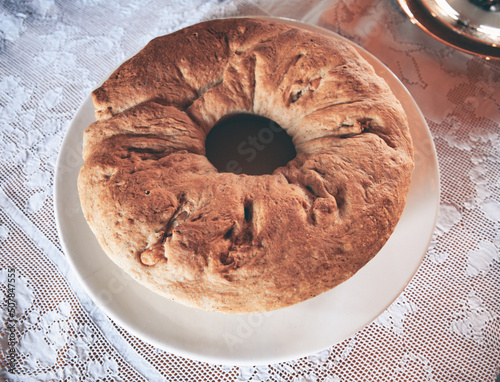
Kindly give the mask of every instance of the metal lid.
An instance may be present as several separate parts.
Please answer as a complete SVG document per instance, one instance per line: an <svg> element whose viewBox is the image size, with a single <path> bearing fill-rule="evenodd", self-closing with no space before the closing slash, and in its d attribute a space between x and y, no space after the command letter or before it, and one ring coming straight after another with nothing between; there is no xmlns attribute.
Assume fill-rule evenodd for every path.
<svg viewBox="0 0 500 382"><path fill-rule="evenodd" d="M412 22L420 27L429 34L441 41L458 49L490 59L500 59L500 1L487 0L397 0Z"/></svg>

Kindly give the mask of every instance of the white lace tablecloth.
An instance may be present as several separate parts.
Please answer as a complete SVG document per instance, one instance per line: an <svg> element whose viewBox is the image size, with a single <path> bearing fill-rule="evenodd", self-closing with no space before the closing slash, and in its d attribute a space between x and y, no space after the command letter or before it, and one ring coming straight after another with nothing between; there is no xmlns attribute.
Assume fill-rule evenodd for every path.
<svg viewBox="0 0 500 382"><path fill-rule="evenodd" d="M0 379L11 381L318 381L338 382L371 381L493 381L500 368L500 63L461 53L432 39L409 21L394 0L308 0L284 2L223 0L219 1L101 0L7 0L0 2L0 293L1 301L0 347ZM83 100L115 67L153 38L206 19L238 15L266 15L290 17L328 28L367 48L396 74L412 94L428 122L437 151L441 180L441 200L437 229L420 269L396 301L377 319L342 342L307 357L278 364L250 367L214 365L182 358L145 343L110 320L86 294L69 267L58 238L53 209L54 171L58 152L68 126Z"/></svg>

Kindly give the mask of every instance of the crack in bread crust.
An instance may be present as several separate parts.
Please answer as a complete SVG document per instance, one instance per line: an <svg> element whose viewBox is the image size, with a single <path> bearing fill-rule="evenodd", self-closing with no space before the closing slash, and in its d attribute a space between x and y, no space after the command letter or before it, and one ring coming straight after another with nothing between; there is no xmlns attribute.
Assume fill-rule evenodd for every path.
<svg viewBox="0 0 500 382"><path fill-rule="evenodd" d="M78 180L79 195L85 217L106 254L125 271L156 292L187 305L204 309L235 313L269 311L304 301L332 288L351 277L377 253L392 233L403 211L413 168L413 148L405 113L387 85L355 50L346 43L289 26L251 18L208 21L153 40L138 54L121 65L93 94L97 120L84 133L83 163ZM205 156L205 136L221 118L234 113L250 113L267 117L281 126L293 139L298 156L270 175L252 176L218 172Z"/></svg>

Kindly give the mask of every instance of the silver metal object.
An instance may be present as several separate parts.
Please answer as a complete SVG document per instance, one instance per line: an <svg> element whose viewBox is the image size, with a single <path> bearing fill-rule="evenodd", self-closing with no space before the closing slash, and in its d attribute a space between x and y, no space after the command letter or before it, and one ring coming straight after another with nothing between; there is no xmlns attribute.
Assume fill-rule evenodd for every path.
<svg viewBox="0 0 500 382"><path fill-rule="evenodd" d="M500 1L496 0L398 0L400 5L412 22L437 39L449 45L466 52L482 56L488 59L500 59Z"/></svg>

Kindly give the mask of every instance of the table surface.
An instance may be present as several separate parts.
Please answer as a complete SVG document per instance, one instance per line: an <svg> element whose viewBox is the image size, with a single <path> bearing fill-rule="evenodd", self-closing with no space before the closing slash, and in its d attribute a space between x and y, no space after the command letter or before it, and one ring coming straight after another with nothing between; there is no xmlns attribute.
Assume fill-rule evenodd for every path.
<svg viewBox="0 0 500 382"><path fill-rule="evenodd" d="M0 330L0 379L11 381L162 381L336 381L493 381L500 368L500 63L460 52L432 38L410 22L394 0L303 0L277 1L237 0L129 1L77 0L70 2L24 0L0 3L0 284L2 311ZM220 365L195 361L161 350L136 337L105 315L85 292L67 262L56 229L53 191L56 162L63 138L80 105L111 71L153 38L208 19L240 15L286 17L325 27L359 44L388 66L407 88L424 114L432 135L439 163L441 196L438 220L431 243L419 270L397 299L376 320L342 341L316 354L282 363L256 366Z"/></svg>

